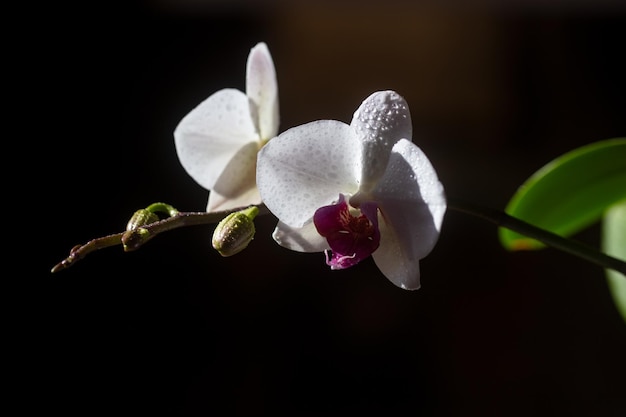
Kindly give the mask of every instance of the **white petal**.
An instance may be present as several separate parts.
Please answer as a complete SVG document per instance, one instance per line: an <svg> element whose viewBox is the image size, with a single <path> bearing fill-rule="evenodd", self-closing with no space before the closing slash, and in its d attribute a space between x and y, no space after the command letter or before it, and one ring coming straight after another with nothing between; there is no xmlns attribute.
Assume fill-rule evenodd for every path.
<svg viewBox="0 0 626 417"><path fill-rule="evenodd" d="M327 242L327 240L318 233L313 222L309 222L300 228L293 228L282 222L279 222L272 235L275 241L280 245L288 249L300 252L321 252L330 248Z"/></svg>
<svg viewBox="0 0 626 417"><path fill-rule="evenodd" d="M394 146L387 169L383 177L372 194L379 205L384 225L387 230L384 234L381 225L381 247L373 254L376 262L383 273L398 286L409 288L419 285L419 273L418 260L429 254L438 239L446 208L446 202L443 188L434 169L424 153L410 141L402 139Z"/></svg>
<svg viewBox="0 0 626 417"><path fill-rule="evenodd" d="M246 93L250 99L254 104L258 118L258 129L262 140L268 140L274 137L278 132L279 120L279 107L277 82L275 69L271 55L265 43L258 43L250 52L247 63L246 80Z"/></svg>
<svg viewBox="0 0 626 417"><path fill-rule="evenodd" d="M384 175L373 194L379 203L390 201L413 203L422 205L427 212L422 216L430 218L437 232L441 229L443 218L447 207L444 189L433 166L421 149L409 140L400 140L393 148L390 160Z"/></svg>
<svg viewBox="0 0 626 417"><path fill-rule="evenodd" d="M257 182L263 201L271 212L283 222L292 227L301 227L312 218L315 211L319 208L329 204L338 199L340 193L349 194L354 193L357 187L355 170L358 164L358 156L359 142L352 134L349 126L342 122L330 120L321 120L292 128L273 139L259 151L257 166Z"/></svg>
<svg viewBox="0 0 626 417"><path fill-rule="evenodd" d="M416 290L420 288L420 279L419 258L410 258L402 246L402 240L398 238L396 229L389 227L384 219L378 223L381 234L380 246L372 255L374 261L379 269L393 284L404 289L411 290Z"/></svg>
<svg viewBox="0 0 626 417"><path fill-rule="evenodd" d="M209 196L209 200L207 208L207 212L219 211L261 203L260 195L256 186L256 162L259 142L250 142L242 147L233 157L226 166L216 181L214 186Z"/></svg>
<svg viewBox="0 0 626 417"><path fill-rule="evenodd" d="M201 103L182 119L174 132L176 150L182 166L193 179L206 189L212 189L219 177L230 161L241 148L248 143L258 141L258 136L250 115L250 108L247 96L240 91L232 89L224 89L215 93Z"/></svg>
<svg viewBox="0 0 626 417"><path fill-rule="evenodd" d="M374 93L367 98L354 113L351 126L355 133L362 141L362 160L361 191L367 193L375 186L377 181L381 178L385 170L391 150L395 143L402 138L411 140L412 136L412 126L409 108L404 98L394 91L388 90Z"/></svg>
<svg viewBox="0 0 626 417"><path fill-rule="evenodd" d="M236 209L237 208L242 208L251 205L259 205L262 201L258 189L255 187L233 198L224 196L213 190L210 193L206 212L212 212Z"/></svg>

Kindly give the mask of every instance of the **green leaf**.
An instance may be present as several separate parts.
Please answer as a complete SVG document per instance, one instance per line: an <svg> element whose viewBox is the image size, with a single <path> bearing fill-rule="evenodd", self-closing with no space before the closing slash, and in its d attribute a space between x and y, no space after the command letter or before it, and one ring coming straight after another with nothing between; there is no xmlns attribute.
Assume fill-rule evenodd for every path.
<svg viewBox="0 0 626 417"><path fill-rule="evenodd" d="M626 199L607 209L602 221L602 249L607 254L626 261ZM616 306L623 319L626 321L626 276L616 271L609 269L605 269L610 291Z"/></svg>
<svg viewBox="0 0 626 417"><path fill-rule="evenodd" d="M516 192L505 209L508 214L564 237L568 237L599 221L608 207L626 197L626 138L616 138L597 142L573 150L553 160L533 174ZM540 249L546 245L505 228L499 228L499 237L502 245L510 251Z"/></svg>

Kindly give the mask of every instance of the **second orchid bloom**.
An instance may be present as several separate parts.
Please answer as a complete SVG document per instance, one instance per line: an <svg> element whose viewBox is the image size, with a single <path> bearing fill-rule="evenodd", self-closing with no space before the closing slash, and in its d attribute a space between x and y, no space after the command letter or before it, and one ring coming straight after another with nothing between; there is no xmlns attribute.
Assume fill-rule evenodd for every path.
<svg viewBox="0 0 626 417"><path fill-rule="evenodd" d="M175 130L174 135L177 154L183 167L195 181L210 192L207 207L208 212L227 210L254 204L260 204L261 200L256 184L255 176L257 152L264 144L278 133L279 118L278 90L274 64L266 44L260 42L250 50L246 67L246 93L230 88L218 91L207 98L182 119Z"/></svg>
<svg viewBox="0 0 626 417"><path fill-rule="evenodd" d="M430 253L438 238L446 208L446 201L443 187L426 155L412 141L412 126L408 104L398 93L389 90L376 92L368 97L355 112L350 125L334 120L319 120L289 129L273 139L259 151L257 165L257 184L262 200L279 221L272 237L282 246L300 252L325 252L328 265L334 270L352 266L371 255L381 272L394 284L405 289L416 289L420 287L419 261Z"/></svg>

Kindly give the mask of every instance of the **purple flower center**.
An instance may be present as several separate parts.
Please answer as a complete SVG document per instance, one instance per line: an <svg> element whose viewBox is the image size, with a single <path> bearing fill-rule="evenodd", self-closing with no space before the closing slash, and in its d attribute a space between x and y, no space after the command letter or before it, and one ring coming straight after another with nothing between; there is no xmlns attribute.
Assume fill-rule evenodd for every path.
<svg viewBox="0 0 626 417"><path fill-rule="evenodd" d="M369 202L361 204L360 208L351 210L343 194L339 194L339 201L335 204L319 208L314 215L313 220L319 234L325 237L331 249L331 255L326 251L326 263L333 269L344 269L356 264L370 255L378 248L380 241L380 234L378 224L377 203Z"/></svg>

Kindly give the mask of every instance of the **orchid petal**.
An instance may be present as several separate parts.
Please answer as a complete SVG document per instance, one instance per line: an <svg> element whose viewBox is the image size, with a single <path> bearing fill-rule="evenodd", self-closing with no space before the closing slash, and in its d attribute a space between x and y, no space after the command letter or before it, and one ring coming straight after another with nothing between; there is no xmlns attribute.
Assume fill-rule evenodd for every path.
<svg viewBox="0 0 626 417"><path fill-rule="evenodd" d="M410 141L403 138L394 147L385 174L371 195L382 204L388 201L397 201L403 204L408 203L422 205L424 213L418 217L415 217L416 213L411 213L412 218L419 220L430 218L436 232L440 231L447 205L443 187L432 164L422 150Z"/></svg>
<svg viewBox="0 0 626 417"><path fill-rule="evenodd" d="M378 203L383 220L381 224L381 241L379 249L372 255L382 273L395 284L406 289L419 289L419 260L429 254L438 239L446 207L445 194L434 169L424 153L410 141L403 139L394 146L386 172L372 194Z"/></svg>
<svg viewBox="0 0 626 417"><path fill-rule="evenodd" d="M258 136L250 116L250 109L248 97L240 91L233 89L223 89L213 94L201 103L182 119L176 128L174 134L176 150L182 166L193 179L206 189L213 189L222 172L242 147L248 143L258 141Z"/></svg>
<svg viewBox="0 0 626 417"><path fill-rule="evenodd" d="M257 188L256 188L246 190L245 192L235 197L227 197L213 190L210 192L206 211L209 212L223 211L237 209L253 205L258 205L262 203L260 195Z"/></svg>
<svg viewBox="0 0 626 417"><path fill-rule="evenodd" d="M292 128L273 139L259 151L257 166L257 184L264 202L270 211L283 222L292 227L301 227L312 219L315 211L320 207L328 205L337 199L338 191L348 194L356 191L358 187L355 172L358 165L358 155L359 143L347 124L332 120L321 120Z"/></svg>
<svg viewBox="0 0 626 417"><path fill-rule="evenodd" d="M289 226L284 223L279 221L274 231L272 236L278 244L288 249L300 252L321 252L331 248L325 238L318 233L312 221L299 228L294 228Z"/></svg>
<svg viewBox="0 0 626 417"><path fill-rule="evenodd" d="M401 138L412 138L412 126L409 108L404 98L394 91L387 90L373 93L365 100L355 112L350 127L362 141L361 160L360 191L367 193L372 189L384 173L388 162L390 153L395 143Z"/></svg>
<svg viewBox="0 0 626 417"><path fill-rule="evenodd" d="M419 258L409 258L406 252L402 245L401 240L396 235L398 230L394 228L390 228L384 219L379 224L381 238L379 247L372 255L374 262L385 277L398 287L409 290L416 290L420 288L420 277Z"/></svg>
<svg viewBox="0 0 626 417"><path fill-rule="evenodd" d="M207 208L207 212L233 209L254 204L260 204L262 201L256 183L256 159L259 146L259 142L250 142L239 149L239 150L232 158L219 176L214 186L209 195L209 200Z"/></svg>
<svg viewBox="0 0 626 417"><path fill-rule="evenodd" d="M268 48L266 44L261 42L251 49L247 62L246 81L246 93L254 105L258 119L258 131L262 140L266 141L274 137L278 133L279 119L279 110L278 91L276 75L274 64Z"/></svg>

